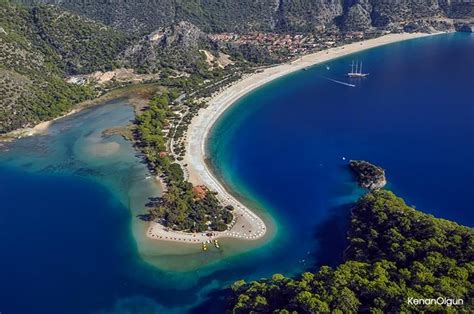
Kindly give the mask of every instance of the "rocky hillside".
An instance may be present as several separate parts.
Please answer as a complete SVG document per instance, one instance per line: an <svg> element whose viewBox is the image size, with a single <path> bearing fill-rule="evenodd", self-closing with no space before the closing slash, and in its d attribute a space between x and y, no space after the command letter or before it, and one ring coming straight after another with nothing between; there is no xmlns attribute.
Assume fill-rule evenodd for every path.
<svg viewBox="0 0 474 314"><path fill-rule="evenodd" d="M163 69L174 69L178 71L194 72L200 68L207 68L205 58L199 50L211 51L215 54L218 54L216 45L207 35L194 25L188 22L181 22L171 26L162 28L143 37L138 41L128 47L120 56L121 63L128 67L137 69L142 73L155 73Z"/></svg>
<svg viewBox="0 0 474 314"><path fill-rule="evenodd" d="M238 59L250 61L257 64L266 64L273 61L267 50L251 43L239 45L216 43L209 39L207 33L226 31L247 33L255 30L288 32L295 31L311 31L327 29L353 31L379 28L391 30L422 31L442 30L455 28L471 30L474 13L474 0L237 0L126 0L110 0L106 1L88 0L13 0L29 6L18 5L6 0L0 0L0 133L33 124L39 121L54 117L68 109L74 104L92 95L87 87L66 83L65 76L99 71L106 72L118 67L132 69L139 73L158 73L164 69L180 72L196 72L209 76L207 68L221 51ZM448 18L460 19L455 23ZM37 3L51 3L53 6Z"/></svg>
<svg viewBox="0 0 474 314"><path fill-rule="evenodd" d="M374 27L384 29L393 30L402 29L410 31L415 30L426 31L452 29L454 27L452 21L447 19L462 18L474 18L474 0L385 0L356 0L350 5L346 5L345 12L341 18L339 26L344 30L361 31Z"/></svg>
<svg viewBox="0 0 474 314"><path fill-rule="evenodd" d="M239 45L214 43L206 33L226 31L247 33L254 30L287 32L296 31L313 31L327 28L351 31L378 28L411 31L420 30L425 31L460 28L472 29L468 21L474 17L474 0L225 0L127 0L92 1L78 0L14 0L30 6L18 5L6 0L0 0L0 133L26 126L54 117L68 109L74 104L91 96L90 88L67 83L65 79L68 75L85 74L97 71L105 72L119 67L132 69L139 73L158 73L164 69L209 75L208 67L221 51L238 59L250 61L257 64L266 64L273 61L266 48L256 46L252 43ZM455 25L449 17L460 19ZM51 3L56 5L46 5L37 3Z"/></svg>
<svg viewBox="0 0 474 314"><path fill-rule="evenodd" d="M443 17L464 18L474 16L474 0L258 0L209 0L205 1L193 0L127 0L94 1L76 0L16 0L25 3L44 2L56 4L128 32L148 33L161 27L184 21L188 21L196 25L205 32L213 32L229 31L238 32L246 32L254 30L289 31L310 31L320 29L325 26L335 25L346 30L361 30L372 26L393 28L395 24L412 20Z"/></svg>
<svg viewBox="0 0 474 314"><path fill-rule="evenodd" d="M0 134L19 128L31 126L41 121L53 118L68 110L75 104L95 95L90 84L95 82L91 77L116 75L114 69L119 69L121 73L140 80L139 76L145 73L152 74L153 79L175 74L179 75L196 73L205 78L213 75L209 70L219 64L220 52L224 50L227 54L259 63L267 58L268 52L249 45L233 46L222 46L210 39L209 35L191 23L184 21L160 28L144 36L133 36L83 16L71 12L57 6L43 4L31 6L18 5L4 0L0 1ZM151 75L141 77L146 79Z"/></svg>
<svg viewBox="0 0 474 314"><path fill-rule="evenodd" d="M86 87L66 83L64 79L67 74L81 73L113 68L116 57L127 42L125 36L110 28L86 18L71 14L59 8L44 6L25 8L0 0L0 133L27 126L48 118L54 117L68 109L74 104L91 96L91 91Z"/></svg>

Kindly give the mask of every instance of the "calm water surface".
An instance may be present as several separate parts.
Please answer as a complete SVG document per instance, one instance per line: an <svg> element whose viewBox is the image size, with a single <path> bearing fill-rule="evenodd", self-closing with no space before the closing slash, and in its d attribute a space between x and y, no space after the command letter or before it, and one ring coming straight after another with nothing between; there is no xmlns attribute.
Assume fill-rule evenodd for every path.
<svg viewBox="0 0 474 314"><path fill-rule="evenodd" d="M248 195L265 201L280 223L279 248L273 250L272 257L279 271L290 272L299 264L337 263L345 244L344 232L351 204L362 192L355 184L347 166L349 159L365 159L386 168L390 189L420 210L470 226L474 226L473 197L470 184L474 179L474 101L472 86L474 69L474 34L451 34L398 43L363 52L302 71L271 83L240 100L239 104L229 110L215 127L207 146L216 172L235 190L245 189ZM344 77L353 59L364 61L364 67L371 75L366 79L349 79ZM355 84L354 88L333 82L329 79Z"/></svg>
<svg viewBox="0 0 474 314"><path fill-rule="evenodd" d="M56 122L47 135L23 139L4 148L0 155L0 195L2 202L0 213L0 312L5 313L117 313L220 312L220 287L240 278L254 279L280 272L290 274L324 263L335 264L340 260L350 205L362 192L356 187L346 166L349 159L367 159L386 168L391 189L421 210L468 225L474 225L470 184L474 179L474 106L472 87L474 36L469 34L454 34L411 41L374 49L296 73L267 85L243 99L223 116L214 129L208 144L209 156L217 174L242 197L276 219L278 234L265 246L202 268L195 268L231 254L231 243L223 247L223 253L176 255L168 255L169 248L155 245L140 237L143 226L136 218L149 196L159 195L158 187L146 178L149 174L129 143L117 136L103 137L102 131L110 127L128 124L134 114L125 100L115 101ZM370 76L367 80L353 81L355 88L336 84L326 78L348 81L344 76L352 59L362 60ZM172 271L157 266L175 264L181 268L192 262L194 271Z"/></svg>

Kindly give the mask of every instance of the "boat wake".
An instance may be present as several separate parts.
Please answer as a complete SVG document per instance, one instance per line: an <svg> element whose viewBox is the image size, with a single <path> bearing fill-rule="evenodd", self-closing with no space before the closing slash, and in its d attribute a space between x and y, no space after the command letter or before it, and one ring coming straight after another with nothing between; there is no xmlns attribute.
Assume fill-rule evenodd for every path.
<svg viewBox="0 0 474 314"><path fill-rule="evenodd" d="M322 77L325 79L339 84L346 86L352 87L356 87L356 85L341 81L336 80L331 78L326 77Z"/></svg>

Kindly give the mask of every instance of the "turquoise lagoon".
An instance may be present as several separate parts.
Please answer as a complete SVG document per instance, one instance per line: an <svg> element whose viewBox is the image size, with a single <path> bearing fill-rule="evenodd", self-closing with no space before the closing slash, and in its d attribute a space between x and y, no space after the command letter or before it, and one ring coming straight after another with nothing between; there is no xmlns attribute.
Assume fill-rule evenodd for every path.
<svg viewBox="0 0 474 314"><path fill-rule="evenodd" d="M275 225L275 234L267 241L250 245L227 241L221 250L203 254L198 248L156 243L143 237L146 225L137 218L148 198L159 194L159 188L130 144L118 136L101 136L104 129L128 124L134 113L125 98L88 109L54 123L46 135L27 138L0 147L0 195L2 202L0 213L0 311L6 313L221 313L224 294L220 288L240 278L257 279L277 272L291 274L316 268L320 264L338 264L345 244L345 234L351 205L361 194L347 168L348 159L367 159L387 169L389 188L423 211L470 226L474 226L473 199L470 185L474 178L474 98L472 94L474 36L470 34L448 34L389 45L342 58L290 75L266 85L243 98L222 116L212 131L207 146L210 163L216 174L242 199ZM344 76L352 59L363 60L370 78L353 82L354 88L335 83L327 78L350 82Z"/></svg>

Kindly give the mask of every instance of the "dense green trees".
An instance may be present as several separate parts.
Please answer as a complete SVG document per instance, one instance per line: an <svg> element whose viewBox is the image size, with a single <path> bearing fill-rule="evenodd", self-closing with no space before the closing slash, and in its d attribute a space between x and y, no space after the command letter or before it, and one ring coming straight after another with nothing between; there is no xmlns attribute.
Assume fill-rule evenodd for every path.
<svg viewBox="0 0 474 314"><path fill-rule="evenodd" d="M7 1L0 0L0 96L0 134L58 116L68 110L75 104L95 96L90 87L70 84L65 81L66 75L108 69L114 66L117 55L126 42L126 38L119 33L101 24L51 6L39 6L30 8L14 5Z"/></svg>
<svg viewBox="0 0 474 314"><path fill-rule="evenodd" d="M345 253L345 262L334 269L324 266L316 273L304 273L295 279L276 274L271 279L246 283L240 280L232 285L233 296L231 302L231 308L237 313L259 312L264 313L272 312L287 313L294 311L301 313L310 313L335 311L341 313L370 312L377 313L394 313L402 311L459 312L471 313L474 309L473 297L474 293L474 233L473 229L419 212L405 204L403 200L388 191L383 190L370 193L361 198L352 211L352 219L349 232L349 246ZM413 305L408 302L409 297L418 298L434 298L443 297L456 300L463 299L464 305L450 306L433 304L429 305Z"/></svg>
<svg viewBox="0 0 474 314"><path fill-rule="evenodd" d="M129 42L126 35L102 24L68 12L57 7L49 6L37 6L30 9L31 17L34 22L34 26L38 36L51 50L51 54L56 54L60 56L60 66L67 74L89 73L96 71L109 71L116 67L117 59L118 54L123 51Z"/></svg>
<svg viewBox="0 0 474 314"><path fill-rule="evenodd" d="M169 91L160 93L151 100L148 109L137 117L136 137L138 146L146 156L149 165L153 171L162 176L166 186L166 190L163 195L151 204L150 217L173 229L197 232L212 230L222 231L227 229L227 224L231 222L233 217L230 208L224 208L216 197L216 194L201 186L197 193L190 182L185 181L183 171L180 165L174 162L167 152L166 139L163 134L163 128L174 115L172 101L180 95L176 90L170 89Z"/></svg>
<svg viewBox="0 0 474 314"><path fill-rule="evenodd" d="M200 49L205 49L215 54L220 50L227 50L223 47L219 47L204 34L192 26L174 27L167 31L168 40L159 45L150 42L148 37L136 38L84 17L64 10L55 6L36 4L30 7L26 7L4 0L0 0L0 97L0 134L22 127L31 126L43 120L54 118L69 110L77 103L97 96L101 88L93 84L89 86L66 83L66 77L70 75L112 70L117 67L132 67L139 73L159 72L161 84L168 86L180 86L180 92L194 91L195 97L208 96L223 86L241 76L233 69L209 66L205 56ZM244 53L244 57L258 61L254 53L248 55ZM190 120L195 112L190 111L184 122ZM154 133L155 139L153 146L162 146ZM185 128L180 128L175 136L181 136ZM243 60L239 65L240 70L248 64ZM213 82L215 86L204 88L209 82Z"/></svg>
<svg viewBox="0 0 474 314"><path fill-rule="evenodd" d="M440 254L447 258L453 258L460 263L467 263L474 260L474 239L472 229L460 226L450 221L442 219L436 219L432 216L415 210L407 206L401 198L395 197L392 193L386 191L366 195L353 210L352 224L349 233L350 245L346 252L347 258L370 262L382 258L396 262L398 266L405 267L420 259L427 258L428 254Z"/></svg>

